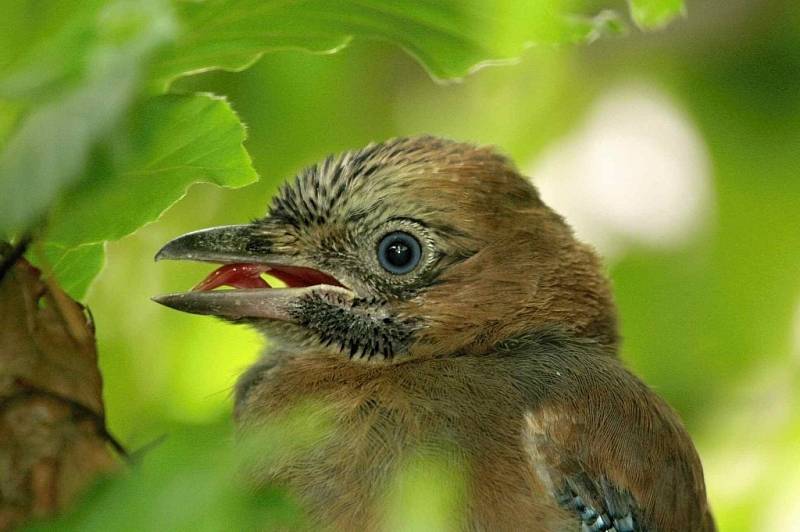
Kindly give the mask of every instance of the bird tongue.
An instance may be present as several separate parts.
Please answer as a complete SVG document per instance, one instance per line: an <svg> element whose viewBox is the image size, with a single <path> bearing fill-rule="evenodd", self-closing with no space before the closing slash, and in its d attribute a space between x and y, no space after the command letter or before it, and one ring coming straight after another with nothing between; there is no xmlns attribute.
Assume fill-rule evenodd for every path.
<svg viewBox="0 0 800 532"><path fill-rule="evenodd" d="M310 268L290 266L271 266L262 264L240 263L234 263L225 265L215 270L193 288L193 291L209 291L222 286L244 289L251 288L271 288L270 284L262 278L261 274L266 273L282 281L290 288L311 286L323 284L335 286L343 286L335 278L325 273Z"/></svg>
<svg viewBox="0 0 800 532"><path fill-rule="evenodd" d="M261 274L270 270L269 266L260 264L238 263L234 263L225 265L215 270L193 288L192 291L209 291L221 286L229 286L235 288L269 288L270 286L265 280L261 278Z"/></svg>

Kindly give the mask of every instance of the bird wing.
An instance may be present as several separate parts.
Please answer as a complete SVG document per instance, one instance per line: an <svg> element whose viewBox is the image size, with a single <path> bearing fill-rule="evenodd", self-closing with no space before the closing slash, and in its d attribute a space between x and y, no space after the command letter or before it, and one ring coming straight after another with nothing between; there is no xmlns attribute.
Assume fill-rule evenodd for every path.
<svg viewBox="0 0 800 532"><path fill-rule="evenodd" d="M564 511L573 515L580 524L582 532L612 531L617 532L673 531L712 532L715 528L706 500L699 461L688 437L666 405L652 394L643 393L634 398L619 402L610 397L583 408L572 402L568 409L562 404L538 407L525 414L523 438L530 464L541 485Z"/></svg>
<svg viewBox="0 0 800 532"><path fill-rule="evenodd" d="M564 477L561 490L555 494L560 505L564 508L579 516L582 532L599 532L604 531L627 532L644 532L648 529L641 525L641 512L630 493L620 489L603 476L595 480L584 473L580 473Z"/></svg>
<svg viewBox="0 0 800 532"><path fill-rule="evenodd" d="M567 513L572 514L580 524L582 532L643 532L650 530L643 525L642 511L631 493L603 475L594 475L590 474L585 463L573 453L569 452L558 440L558 432L554 432L552 427L545 426L541 417L530 414L526 416L525 445L529 455L531 465L544 488ZM550 417L549 421L556 421Z"/></svg>

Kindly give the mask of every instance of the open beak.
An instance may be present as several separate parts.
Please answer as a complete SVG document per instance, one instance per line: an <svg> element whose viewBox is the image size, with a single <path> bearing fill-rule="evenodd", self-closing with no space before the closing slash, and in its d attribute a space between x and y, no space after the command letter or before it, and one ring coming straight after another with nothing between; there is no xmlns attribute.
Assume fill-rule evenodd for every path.
<svg viewBox="0 0 800 532"><path fill-rule="evenodd" d="M258 225L233 225L206 229L185 234L169 242L157 252L154 260L190 260L223 264L190 291L156 296L153 300L166 306L189 313L222 316L233 319L246 318L260 318L294 322L305 298L314 293L329 293L352 300L354 294L331 275L303 264L294 257L274 252L272 243ZM268 282L260 277L264 273L282 281L288 288L271 288ZM221 286L230 286L233 290L213 290Z"/></svg>

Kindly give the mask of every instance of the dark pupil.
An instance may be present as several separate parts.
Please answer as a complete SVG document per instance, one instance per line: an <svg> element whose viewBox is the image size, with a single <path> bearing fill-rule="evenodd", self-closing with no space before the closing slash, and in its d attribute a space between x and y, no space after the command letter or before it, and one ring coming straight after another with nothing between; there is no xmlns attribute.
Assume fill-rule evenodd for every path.
<svg viewBox="0 0 800 532"><path fill-rule="evenodd" d="M402 267L408 264L412 259L412 251L408 245L401 241L392 242L386 249L385 254L386 260L395 267Z"/></svg>

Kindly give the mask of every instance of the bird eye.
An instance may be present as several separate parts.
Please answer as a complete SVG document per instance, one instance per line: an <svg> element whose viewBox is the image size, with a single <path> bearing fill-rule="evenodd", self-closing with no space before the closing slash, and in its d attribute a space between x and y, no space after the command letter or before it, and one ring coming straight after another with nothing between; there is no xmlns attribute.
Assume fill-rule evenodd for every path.
<svg viewBox="0 0 800 532"><path fill-rule="evenodd" d="M416 238L407 233L397 231L386 235L380 242L378 246L378 258L382 267L389 272L398 275L407 273L413 270L419 262L421 257L421 248L419 243Z"/></svg>

